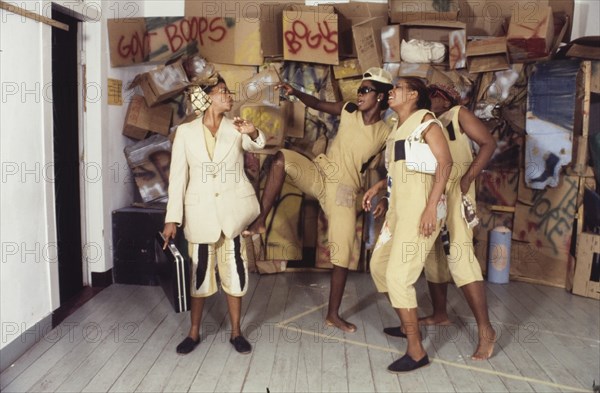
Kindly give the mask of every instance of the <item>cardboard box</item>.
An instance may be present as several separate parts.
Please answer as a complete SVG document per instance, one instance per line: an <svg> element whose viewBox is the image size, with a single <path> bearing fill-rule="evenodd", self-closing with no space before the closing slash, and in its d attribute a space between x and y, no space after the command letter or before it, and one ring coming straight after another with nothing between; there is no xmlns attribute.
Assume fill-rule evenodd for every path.
<svg viewBox="0 0 600 393"><path fill-rule="evenodd" d="M496 37L492 38L468 42L467 49L467 67L469 73L478 73L510 69L510 65L507 46L506 37Z"/></svg>
<svg viewBox="0 0 600 393"><path fill-rule="evenodd" d="M305 127L306 106L302 102L298 100L293 102L285 101L280 102L284 108L285 114L285 137L298 138L303 138L305 133L304 127Z"/></svg>
<svg viewBox="0 0 600 393"><path fill-rule="evenodd" d="M261 70L259 73L253 75L239 84L239 91L236 90L236 95L234 104L230 114L233 116L239 116L242 105L263 105L275 107L279 107L280 97L280 92L274 88L280 81L280 77L275 68L271 66Z"/></svg>
<svg viewBox="0 0 600 393"><path fill-rule="evenodd" d="M167 196L171 156L171 143L168 138L161 135L156 134L134 144L125 147L124 151L127 162L132 172L143 202L150 202Z"/></svg>
<svg viewBox="0 0 600 393"><path fill-rule="evenodd" d="M117 67L126 66L153 61L167 60L171 54L164 51L158 51L154 50L157 43L153 36L148 33L146 26L146 18L128 18L126 19L107 19L107 25L109 40L109 48L111 67Z"/></svg>
<svg viewBox="0 0 600 393"><path fill-rule="evenodd" d="M450 69L466 68L466 24L462 22L452 21L416 21L402 23L400 34L401 38L407 41L414 39L439 42L448 46L449 57L448 64Z"/></svg>
<svg viewBox="0 0 600 393"><path fill-rule="evenodd" d="M353 38L360 66L364 71L372 67L382 67L382 54L381 31L383 27L387 25L387 18L377 17L359 23L352 26L352 30Z"/></svg>
<svg viewBox="0 0 600 393"><path fill-rule="evenodd" d="M573 287L573 293L578 295L592 298L600 300L600 234L582 233L578 235L577 246L577 257Z"/></svg>
<svg viewBox="0 0 600 393"><path fill-rule="evenodd" d="M214 63L215 69L224 79L230 91L234 92L234 100L237 101L241 100L244 82L256 75L258 71L256 66L245 66Z"/></svg>
<svg viewBox="0 0 600 393"><path fill-rule="evenodd" d="M176 96L189 86L189 81L183 67L180 62L161 67L139 75L130 84L129 88L139 85L143 92L144 98L148 106L153 106L169 98Z"/></svg>
<svg viewBox="0 0 600 393"><path fill-rule="evenodd" d="M199 54L212 62L239 65L262 65L265 57L273 57L282 56L283 50L281 37L283 37L281 20L285 9L295 10L298 5L298 1L278 2L243 2L230 0L218 1L186 0L184 13L188 20L189 27L199 26L198 43ZM186 40L185 32L186 26L182 24L178 30L181 39Z"/></svg>
<svg viewBox="0 0 600 393"><path fill-rule="evenodd" d="M487 204L491 206L509 206L511 207L516 205L519 185L520 174L518 170L484 170L478 177L476 183L477 202Z"/></svg>
<svg viewBox="0 0 600 393"><path fill-rule="evenodd" d="M124 123L122 134L131 138L139 140L144 139L149 131L155 132L163 135L168 136L173 112L173 108L169 104L164 104L153 107L148 107L144 99L141 95L134 95L129 104Z"/></svg>
<svg viewBox="0 0 600 393"><path fill-rule="evenodd" d="M384 63L383 65L383 69L391 73L392 80L392 82L394 78L400 75L399 72L401 68L401 63Z"/></svg>
<svg viewBox="0 0 600 393"><path fill-rule="evenodd" d="M429 80L431 77L433 71L433 67L429 64L421 64L401 62L399 65L399 68L396 75L410 77L415 77Z"/></svg>
<svg viewBox="0 0 600 393"><path fill-rule="evenodd" d="M206 42L213 43L227 42L228 36L226 21L222 19L217 20L204 17L195 17L187 18L183 16L176 17L123 18L115 19L109 19L107 22L111 63L113 67L127 66L135 64L164 62L183 55L198 53L198 46Z"/></svg>
<svg viewBox="0 0 600 393"><path fill-rule="evenodd" d="M438 22L455 21L458 19L459 10L457 2L448 2L446 8L440 8L440 2L432 0L388 0L389 5L390 19L392 23L401 23L417 21L434 21Z"/></svg>
<svg viewBox="0 0 600 393"><path fill-rule="evenodd" d="M334 79L341 79L358 76L362 76L363 72L359 63L358 59L348 59L346 60L340 61L338 65L334 65L333 67Z"/></svg>
<svg viewBox="0 0 600 393"><path fill-rule="evenodd" d="M300 102L281 101L279 106L247 104L240 107L240 115L241 117L250 121L265 134L266 140L266 145L264 151L259 151L263 153L275 147L283 147L284 137L291 137L302 138L304 135L304 119L306 106Z"/></svg>
<svg viewBox="0 0 600 393"><path fill-rule="evenodd" d="M350 78L346 79L338 80L338 84L341 95L343 101L350 101L355 102L357 98L357 90L360 86L363 78Z"/></svg>
<svg viewBox="0 0 600 393"><path fill-rule="evenodd" d="M379 29L387 24L388 16L388 8L387 4L382 4L362 2L351 2L343 4L336 4L335 8L338 14L338 40L340 48L340 56L358 57L357 49L354 40L353 26L359 25L368 20L379 20L378 24L375 26L376 34L379 35Z"/></svg>
<svg viewBox="0 0 600 393"><path fill-rule="evenodd" d="M512 15L507 35L508 48L512 62L521 62L541 57L547 56L550 52L554 39L554 19L551 7L541 7L533 13L525 15L515 10Z"/></svg>
<svg viewBox="0 0 600 393"><path fill-rule="evenodd" d="M466 23L469 35L480 36L495 36L506 35L509 20L513 13L517 13L521 19L531 19L536 12L544 7L550 6L553 10L554 14L560 15L572 21L574 13L574 0L520 0L508 1L486 0L456 0L460 11L458 19ZM570 41L570 32L571 26L568 26L564 38L565 43Z"/></svg>
<svg viewBox="0 0 600 393"><path fill-rule="evenodd" d="M283 56L285 60L337 65L339 61L338 26L338 17L333 6L320 6L316 7L302 6L294 6L283 11Z"/></svg>
<svg viewBox="0 0 600 393"><path fill-rule="evenodd" d="M594 46L579 44L573 44L567 53L567 57L574 57L583 59L596 60L600 60L600 48Z"/></svg>
<svg viewBox="0 0 600 393"><path fill-rule="evenodd" d="M400 50L401 41L400 32L400 25L389 25L381 28L382 55L383 63L398 63L401 61Z"/></svg>
<svg viewBox="0 0 600 393"><path fill-rule="evenodd" d="M265 148L283 146L285 118L285 112L283 108L263 105L242 105L240 112L240 116L245 119L251 122L264 133L266 141Z"/></svg>
<svg viewBox="0 0 600 393"><path fill-rule="evenodd" d="M577 202L579 181L577 177L569 176L562 176L558 187L541 190L534 190L525 186L524 176L521 176L513 226L513 247L517 244L521 246L520 258L511 263L511 273L517 275L522 279L561 287L565 287L569 278L569 267L572 262L572 257L570 253L572 234L577 208Z"/></svg>
<svg viewBox="0 0 600 393"><path fill-rule="evenodd" d="M569 254L568 250L562 250L558 253L554 252L551 247L543 246L538 246L534 243L515 241L514 238L511 244L511 257L510 276L512 280L544 285L562 288L566 288L567 284L569 267L572 263L573 257Z"/></svg>
<svg viewBox="0 0 600 393"><path fill-rule="evenodd" d="M447 2L442 2L434 0L389 0L390 18L392 23L399 23L423 20L448 21L457 19L467 24L467 30L470 36L498 36L506 34L507 22L515 9L521 14L527 16L538 7L551 6L556 14L562 14L572 21L574 12L574 0L518 0L508 1L486 0L454 0ZM570 25L564 37L565 42L570 42ZM444 5L448 6L441 9Z"/></svg>
<svg viewBox="0 0 600 393"><path fill-rule="evenodd" d="M600 94L600 61L593 61L592 64L592 69L591 92L593 93Z"/></svg>

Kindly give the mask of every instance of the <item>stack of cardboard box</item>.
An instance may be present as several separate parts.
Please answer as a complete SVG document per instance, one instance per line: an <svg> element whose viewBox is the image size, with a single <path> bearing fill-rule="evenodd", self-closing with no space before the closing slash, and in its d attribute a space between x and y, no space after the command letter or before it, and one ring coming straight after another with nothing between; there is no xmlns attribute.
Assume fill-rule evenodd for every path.
<svg viewBox="0 0 600 393"><path fill-rule="evenodd" d="M574 253L568 245L578 243L576 288L591 287L582 281L588 270L586 249L596 241L592 233L571 239L566 233L582 213L569 210L565 206L580 206L579 192L573 197L572 190L588 172L587 139L577 121L573 131L573 173L562 173L559 187L533 192L524 182L527 118L527 83L533 64L552 59L561 41L569 40L574 0L515 0L510 2L487 0L390 0L385 4L355 2L314 7L305 6L304 1L282 2L266 0L255 3L227 0L220 2L196 0L185 2L185 16L165 18L141 18L109 21L111 64L115 66L162 62L178 57L200 56L212 64L235 94L236 103L231 114L249 118L266 132L270 146L260 156L260 162L283 145L310 155L323 151L338 129L336 121L306 108L296 100L281 100L274 86L281 81L292 83L295 87L326 100L354 101L363 71L373 66L383 67L396 76L415 76L432 83L452 84L460 91L465 106L485 104L492 108L485 123L504 150L501 155L512 158L488 168L479 180L478 197L482 224L476 231L477 254L485 270L488 231L500 224L513 228L513 278L566 287L574 272ZM135 82L139 93L131 100L122 134L141 141L156 133L166 136L171 128L188 119L183 91L190 83L181 62L174 62L139 76ZM272 272L285 270L282 259L318 255L318 266L328 266L326 249L318 246L324 239L325 222L313 211L305 224L315 227L308 237L306 229L294 232L293 240L283 233L270 235L257 264ZM401 41L411 39L441 42L447 48L447 57L442 65L406 63L401 56ZM534 231L547 223L533 221L531 210L539 206L541 200L546 201L548 210L557 212L552 220L568 223L550 237L540 238ZM305 202L288 203L273 218L274 228L288 228L284 222L302 220ZM502 78L514 77L503 98L489 99L490 90L503 90ZM281 241L314 251L282 254ZM278 263L260 263L270 257ZM297 190L288 189L286 195L295 195Z"/></svg>

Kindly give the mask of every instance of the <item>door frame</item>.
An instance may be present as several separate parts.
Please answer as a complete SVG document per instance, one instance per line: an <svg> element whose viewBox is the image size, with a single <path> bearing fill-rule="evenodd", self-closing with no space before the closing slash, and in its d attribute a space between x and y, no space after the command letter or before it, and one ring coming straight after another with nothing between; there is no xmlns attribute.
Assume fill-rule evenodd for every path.
<svg viewBox="0 0 600 393"><path fill-rule="evenodd" d="M71 0L44 0L42 6L42 14L50 18L53 7L62 12L79 20L78 24L77 41L78 60L77 75L78 97L78 141L79 163L80 213L81 220L80 224L82 248L82 281L84 286L89 285L91 281L87 254L89 250L88 243L86 207L90 197L86 187L84 164L86 140L86 114L85 105L86 63L85 59L86 47L84 37L86 22L101 22L101 10L82 0L78 2ZM46 181L46 193L47 219L49 224L47 243L50 280L50 293L51 309L55 310L60 307L60 290L57 245L57 229L54 185L53 181ZM44 136L44 147L46 167L52 170L54 150L53 144L54 136L53 104L52 100L44 99L43 103L45 131ZM46 86L52 86L52 27L45 25L43 35L45 43L42 50L42 63L51 66L43 67L42 79L45 95L48 90ZM53 174L47 173L47 178L53 178Z"/></svg>

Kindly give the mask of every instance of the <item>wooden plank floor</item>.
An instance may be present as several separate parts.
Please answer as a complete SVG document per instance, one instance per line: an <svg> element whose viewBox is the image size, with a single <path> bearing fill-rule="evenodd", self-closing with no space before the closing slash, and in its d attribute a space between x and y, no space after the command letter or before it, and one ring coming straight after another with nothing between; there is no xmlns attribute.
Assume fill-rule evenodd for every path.
<svg viewBox="0 0 600 393"><path fill-rule="evenodd" d="M252 275L250 288L243 302L243 330L254 348L251 355L238 355L229 343L230 326L223 292L212 297L206 302L201 345L188 356L176 355L175 347L185 336L189 327L189 314L175 314L159 287L121 285L115 284L102 291L66 319L0 375L0 390L4 392L159 392L267 392L364 392L591 392L594 380L600 384L600 302L572 295L561 289L514 282L507 285L486 284L490 316L499 336L494 356L487 361L471 361L470 356L476 344L475 321L460 291L450 286L448 308L454 326L424 328L424 344L433 362L429 368L401 376L386 372L386 367L406 350L406 340L387 337L382 332L382 327L399 324L385 296L377 294L369 274L350 273L343 305L343 315L359 327L356 333L346 334L323 324L327 304L329 274L297 272L265 276ZM422 278L417 287L421 314L429 313L432 305Z"/></svg>

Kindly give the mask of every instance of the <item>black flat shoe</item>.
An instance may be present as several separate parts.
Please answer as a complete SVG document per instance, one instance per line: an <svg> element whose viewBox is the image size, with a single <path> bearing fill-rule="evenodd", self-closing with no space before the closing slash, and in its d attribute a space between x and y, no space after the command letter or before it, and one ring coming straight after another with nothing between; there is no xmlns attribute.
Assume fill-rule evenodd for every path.
<svg viewBox="0 0 600 393"><path fill-rule="evenodd" d="M250 353L252 348L250 343L242 336L241 335L231 339L230 338L230 342L234 347L237 352L242 354L246 354Z"/></svg>
<svg viewBox="0 0 600 393"><path fill-rule="evenodd" d="M406 334L401 330L401 326L397 326L399 327L388 327L383 329L383 332L387 335L394 337L407 338Z"/></svg>
<svg viewBox="0 0 600 393"><path fill-rule="evenodd" d="M388 366L388 371L395 373L406 373L411 372L424 367L429 366L430 362L426 354L421 360L417 361L413 360L407 353L405 355Z"/></svg>
<svg viewBox="0 0 600 393"><path fill-rule="evenodd" d="M189 353L194 350L196 346L200 343L200 339L197 340L197 341L188 336L176 347L176 352L180 354L185 354Z"/></svg>

